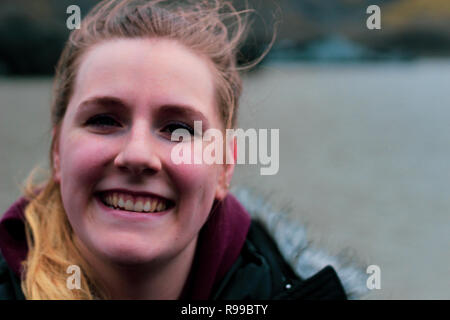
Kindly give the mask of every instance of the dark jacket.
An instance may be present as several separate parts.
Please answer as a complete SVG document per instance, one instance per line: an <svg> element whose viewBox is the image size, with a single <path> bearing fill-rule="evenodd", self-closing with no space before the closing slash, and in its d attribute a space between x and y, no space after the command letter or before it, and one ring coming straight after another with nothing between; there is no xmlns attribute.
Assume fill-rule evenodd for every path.
<svg viewBox="0 0 450 320"><path fill-rule="evenodd" d="M220 284L215 289L211 299L218 300L296 300L302 299L321 300L335 300L348 299L345 291L335 271L331 266L327 266L309 279L303 279L295 273L291 267L283 258L276 245L260 223L254 220L251 225L245 244L238 259Z"/></svg>
<svg viewBox="0 0 450 320"><path fill-rule="evenodd" d="M253 217L242 248L237 258L220 281L215 283L209 299L218 300L289 300L312 299L316 300L356 298L365 292L364 283L364 274L357 268L353 266L343 267L343 263L319 250L311 249L304 235L304 229L283 218L281 214L273 211L270 207L263 205L255 199L250 199L248 193L242 192L236 194L239 200ZM0 253L0 300L9 299L24 299L19 278L8 265ZM283 232L277 232L281 227ZM341 269L341 274L335 271Z"/></svg>
<svg viewBox="0 0 450 320"><path fill-rule="evenodd" d="M25 299L21 287L20 280L12 271L8 266L5 260L0 253L0 300L21 300Z"/></svg>
<svg viewBox="0 0 450 320"><path fill-rule="evenodd" d="M306 280L301 279L284 260L273 242L261 225L253 220L246 241L239 257L225 277L214 289L211 299L216 300L238 300L307 299L346 299L346 294L336 273L330 265L326 267L314 276ZM0 254L0 300L20 300L24 299L20 284L20 279L11 271L3 257Z"/></svg>

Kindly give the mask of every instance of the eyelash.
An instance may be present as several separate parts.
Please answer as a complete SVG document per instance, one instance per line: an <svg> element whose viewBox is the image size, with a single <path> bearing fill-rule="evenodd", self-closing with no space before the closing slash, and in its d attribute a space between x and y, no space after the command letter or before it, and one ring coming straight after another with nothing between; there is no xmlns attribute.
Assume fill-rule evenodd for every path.
<svg viewBox="0 0 450 320"><path fill-rule="evenodd" d="M110 116L106 115L96 115L88 120L85 125L89 125L103 128L112 126L111 123L112 122L116 124L120 124ZM164 132L168 132L171 134L177 129L183 129L187 130L190 134L192 136L194 136L194 129L190 126L182 122L176 121L171 123L170 123L165 126L162 131ZM111 124L105 124L105 120L110 123Z"/></svg>
<svg viewBox="0 0 450 320"><path fill-rule="evenodd" d="M174 122L167 124L162 131L167 132L167 128L171 135L176 129L183 129L187 130L190 134L192 137L194 134L194 129L190 126L182 122ZM172 130L168 129L170 128L174 129Z"/></svg>
<svg viewBox="0 0 450 320"><path fill-rule="evenodd" d="M105 115L96 115L88 120L86 123L86 125L92 125L98 127L108 127L111 125L105 125L103 121L101 119L106 120L114 122L116 124L118 124L119 123L112 118L112 117ZM99 124L99 122L103 122L102 124Z"/></svg>

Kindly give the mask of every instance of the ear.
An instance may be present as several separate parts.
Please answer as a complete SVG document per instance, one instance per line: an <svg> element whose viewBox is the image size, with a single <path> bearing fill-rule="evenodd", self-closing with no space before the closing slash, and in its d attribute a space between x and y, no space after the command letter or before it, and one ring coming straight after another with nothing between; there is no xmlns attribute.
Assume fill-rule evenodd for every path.
<svg viewBox="0 0 450 320"><path fill-rule="evenodd" d="M52 150L53 170L53 180L58 183L60 183L61 179L60 174L60 163L59 142L59 135L56 130L56 128L53 128L52 133L52 139L53 143Z"/></svg>
<svg viewBox="0 0 450 320"><path fill-rule="evenodd" d="M227 148L225 155L225 162L226 163L222 164L223 171L220 173L219 182L216 189L216 194L215 198L219 200L223 200L228 193L230 184L234 173L235 164L236 160L236 137L230 137L230 139L227 139L225 147Z"/></svg>

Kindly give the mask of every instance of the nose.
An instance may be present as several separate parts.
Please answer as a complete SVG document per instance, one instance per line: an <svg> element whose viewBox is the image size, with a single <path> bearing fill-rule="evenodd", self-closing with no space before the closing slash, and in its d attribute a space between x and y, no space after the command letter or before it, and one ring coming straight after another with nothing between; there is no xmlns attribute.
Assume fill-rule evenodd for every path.
<svg viewBox="0 0 450 320"><path fill-rule="evenodd" d="M135 175L140 175L146 173L154 173L161 170L161 161L157 152L157 147L153 140L153 138L148 126L144 124L134 127L130 132L130 134L114 161L114 165L123 171L128 171Z"/></svg>

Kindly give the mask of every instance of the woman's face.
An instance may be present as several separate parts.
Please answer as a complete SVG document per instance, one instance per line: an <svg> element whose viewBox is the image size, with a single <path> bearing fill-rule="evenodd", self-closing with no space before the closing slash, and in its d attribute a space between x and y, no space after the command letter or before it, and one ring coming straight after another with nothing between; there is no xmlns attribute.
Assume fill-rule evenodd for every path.
<svg viewBox="0 0 450 320"><path fill-rule="evenodd" d="M224 186L231 176L233 165L175 164L171 159L171 149L179 143L184 143L189 148L194 143L171 141L171 132L179 128L192 129L195 121L202 121L203 132L209 128L222 128L214 98L213 71L207 60L174 41L157 39L121 39L107 41L94 46L87 51L80 62L73 94L62 123L53 156L55 165L55 180L60 183L63 205L78 241L94 255L115 262L128 264L149 262L170 259L195 246L197 234L205 222L211 209L214 199L222 199L226 193ZM114 208L104 205L107 200Z"/></svg>

